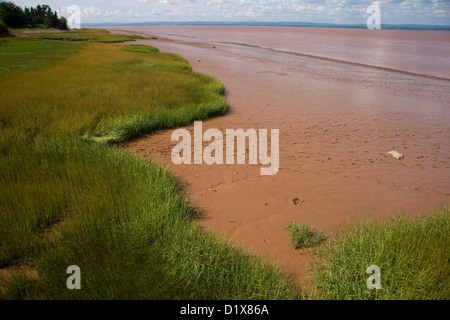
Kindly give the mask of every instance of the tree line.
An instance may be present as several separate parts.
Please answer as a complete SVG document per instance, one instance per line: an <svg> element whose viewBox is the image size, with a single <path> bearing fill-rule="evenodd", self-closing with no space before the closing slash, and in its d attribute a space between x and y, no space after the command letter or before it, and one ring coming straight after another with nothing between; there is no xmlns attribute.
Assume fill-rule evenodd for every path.
<svg viewBox="0 0 450 320"><path fill-rule="evenodd" d="M68 29L67 21L65 17L58 18L56 11L53 12L49 5L37 5L34 9L33 7L29 8L25 7L24 9L10 1L2 1L0 4L0 28L3 23L6 27L13 28L32 28L44 26L48 28L54 28L63 30Z"/></svg>

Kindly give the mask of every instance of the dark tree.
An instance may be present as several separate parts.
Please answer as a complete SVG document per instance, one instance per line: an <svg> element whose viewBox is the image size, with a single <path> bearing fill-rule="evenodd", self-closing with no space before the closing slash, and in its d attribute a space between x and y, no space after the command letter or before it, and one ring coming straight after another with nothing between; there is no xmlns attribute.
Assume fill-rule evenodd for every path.
<svg viewBox="0 0 450 320"><path fill-rule="evenodd" d="M26 20L24 12L21 7L20 7L16 5L12 2L7 2L5 1L0 3L0 20L9 27L13 28L17 28L24 27L26 24Z"/></svg>
<svg viewBox="0 0 450 320"><path fill-rule="evenodd" d="M62 17L58 19L57 26L56 28L61 30L65 30L69 29L68 27L68 23L66 18L64 17Z"/></svg>
<svg viewBox="0 0 450 320"><path fill-rule="evenodd" d="M37 5L36 8L25 8L24 10L12 2L1 1L0 4L0 20L3 21L6 26L12 28L29 27L33 28L43 24L48 28L56 28L64 30L68 29L67 20L63 17L59 19L57 13L52 11L49 5Z"/></svg>
<svg viewBox="0 0 450 320"><path fill-rule="evenodd" d="M11 36L11 35L6 25L0 20L0 37L7 37Z"/></svg>

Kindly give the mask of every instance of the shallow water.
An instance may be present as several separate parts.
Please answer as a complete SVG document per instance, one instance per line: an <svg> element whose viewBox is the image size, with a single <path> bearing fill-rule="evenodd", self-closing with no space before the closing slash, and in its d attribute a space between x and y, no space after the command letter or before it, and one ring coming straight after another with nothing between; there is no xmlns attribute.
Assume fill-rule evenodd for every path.
<svg viewBox="0 0 450 320"><path fill-rule="evenodd" d="M197 26L154 26L150 27L127 27L127 29L146 33L159 34L171 39L184 40L203 42L232 42L269 48L350 62L389 68L432 76L441 77L450 79L450 31L398 30L379 30L335 28L281 27L227 27L213 26L209 27Z"/></svg>

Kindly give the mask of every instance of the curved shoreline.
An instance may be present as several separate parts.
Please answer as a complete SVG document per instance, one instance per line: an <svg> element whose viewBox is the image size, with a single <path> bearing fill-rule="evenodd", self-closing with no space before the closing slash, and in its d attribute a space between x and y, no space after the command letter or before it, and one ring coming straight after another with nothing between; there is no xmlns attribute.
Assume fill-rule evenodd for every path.
<svg viewBox="0 0 450 320"><path fill-rule="evenodd" d="M397 73L404 75L418 77L433 80L446 81L450 81L450 78L424 74L398 69L375 65L360 63L326 57L322 56L307 54L299 52L284 50L245 43L235 42L220 41L196 38L197 40L219 44L228 44L261 49L271 51L275 53L281 53L298 56L330 62L340 63L346 65L366 68L373 69L381 71ZM191 37L185 35L179 34L157 34L160 36L173 36L182 37L187 39L191 39ZM133 33L145 36L148 36L148 33L138 32L133 32ZM114 29L115 33L116 31L127 33L127 30ZM175 41L167 38L164 38L165 41Z"/></svg>
<svg viewBox="0 0 450 320"><path fill-rule="evenodd" d="M197 26L171 26L135 27L131 26L126 28L120 27L111 27L115 32L130 31L147 35L155 35L160 37L177 41L217 44L227 44L245 45L297 53L312 57L316 57L383 68L390 70L401 70L412 74L423 75L445 79L450 79L450 68L444 67L450 63L450 58L447 53L450 49L448 42L450 33L445 31L381 30L353 29L331 28L266 27L214 26L205 27Z"/></svg>
<svg viewBox="0 0 450 320"><path fill-rule="evenodd" d="M138 38L87 29L80 32L67 32L64 37L71 40L58 43L66 47L82 37L91 36L81 50L71 49L68 57L48 66L23 72L14 72L1 78L5 105L2 110L4 135L1 146L3 153L1 180L4 187L1 215L0 299L190 299L235 299L249 297L256 299L295 299L299 295L285 275L276 268L245 252L229 245L226 240L204 231L192 222L197 210L182 192L173 175L165 168L111 145L145 132L188 124L194 120L225 113L228 105L222 83L210 76L194 72L185 59L174 54L164 54L150 46L124 46L115 43ZM79 274L68 277L81 286L79 272L83 272L83 290L76 291L64 276L65 270ZM38 52L45 52L42 38L26 42ZM12 40L12 52L21 43L21 38ZM20 54L11 60L20 68ZM54 79L52 87L42 79ZM54 61L59 55L50 55L48 60Z"/></svg>
<svg viewBox="0 0 450 320"><path fill-rule="evenodd" d="M275 51L261 50L257 52L249 48L225 44L213 44L195 39L191 42L160 39L156 41L137 41L142 44L150 44L165 52L175 52L188 60L196 71L208 73L221 80L225 85L232 112L223 117L215 118L204 122L204 129L249 128L280 128L280 171L275 177L260 177L258 166L207 166L203 165L175 166L170 162L170 152L173 146L170 140L172 129L134 139L122 146L169 166L190 195L195 205L204 211L198 225L223 234L236 243L279 263L280 267L298 283L308 282L310 257L307 251L293 249L285 226L288 221L309 224L313 229L323 231L330 237L355 222L362 222L369 218L385 220L400 212L426 214L449 202L448 167L449 152L447 148L450 134L446 121L445 109L446 101L450 101L447 81L442 81L353 65L343 65L332 61L315 60L295 55L287 61ZM396 160L385 153L396 148L407 156L403 161ZM301 197L304 201L301 206L293 206L289 200L293 197ZM193 126L184 127L192 132ZM423 90L430 86L434 90Z"/></svg>

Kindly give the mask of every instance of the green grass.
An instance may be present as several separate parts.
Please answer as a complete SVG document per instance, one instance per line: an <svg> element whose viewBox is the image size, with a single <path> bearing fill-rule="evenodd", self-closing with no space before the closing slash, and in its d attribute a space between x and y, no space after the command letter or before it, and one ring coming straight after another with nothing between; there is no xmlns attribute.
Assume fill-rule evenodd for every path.
<svg viewBox="0 0 450 320"><path fill-rule="evenodd" d="M5 74L10 72L27 70L33 68L42 68L66 57L82 47L83 43L78 43L74 42L70 43L63 43L56 41L47 41L33 40L26 38L15 39L9 38L0 39L0 74Z"/></svg>
<svg viewBox="0 0 450 320"><path fill-rule="evenodd" d="M293 246L297 249L301 247L310 247L319 243L326 238L324 233L319 231L315 233L312 232L309 226L302 224L297 224L293 222L287 224L287 228L290 232L291 242Z"/></svg>
<svg viewBox="0 0 450 320"><path fill-rule="evenodd" d="M222 94L224 89L222 84L209 76L192 72L188 63L180 57L170 54L163 54L154 49L149 50L144 46L129 46L89 42L81 51L53 64L47 68L28 71L26 75L22 73L11 73L0 79L1 92L0 121L2 125L2 134L0 138L0 153L6 153L18 143L28 143L41 138L46 139L60 135L74 135L105 143L120 142L144 132L188 124L192 121L222 114L227 111L227 103Z"/></svg>
<svg viewBox="0 0 450 320"><path fill-rule="evenodd" d="M24 45L38 57L47 49L42 42L55 44L54 57L47 56L26 70L21 65L24 55L11 55L7 72L0 75L0 159L0 267L9 267L12 273L4 284L3 299L292 299L300 296L284 275L275 267L229 245L224 239L201 230L193 222L195 211L168 170L121 150L116 144L140 133L187 124L194 120L222 114L227 110L223 85L209 76L193 72L188 63L179 56L159 53L157 49L143 46L104 43L99 39L85 41L35 40L17 37L1 43L1 50L13 52ZM68 276L66 268L74 264L80 266L82 275L82 290L68 290L65 284ZM31 269L37 272L36 278L23 270ZM111 35L104 33L106 41L111 41Z"/></svg>
<svg viewBox="0 0 450 320"><path fill-rule="evenodd" d="M38 30L30 29L12 29L14 35L18 37L25 38L31 40L48 40L71 41L93 41L105 43L118 43L128 41L133 41L137 39L149 39L140 35L112 34L108 31L100 29L85 29L64 31L52 29L43 30L37 29Z"/></svg>
<svg viewBox="0 0 450 320"><path fill-rule="evenodd" d="M55 32L47 33L33 33L27 34L22 32L30 30L20 29L13 29L17 38L12 39L8 38L0 39L0 74L31 69L38 69L49 65L57 61L65 58L77 51L86 44L87 41L114 42L132 41L136 39L141 39L144 37L138 36L120 35L110 34L103 30L91 29L76 31L65 31L61 32L54 30L48 30ZM50 41L53 40L64 40L68 43L61 41Z"/></svg>
<svg viewBox="0 0 450 320"><path fill-rule="evenodd" d="M16 193L28 195L28 199L17 199L13 206L2 203L2 207L10 207L2 218L2 224L17 225L7 233L13 244L8 245L10 257L21 258L39 272L37 280L18 272L7 284L6 298L58 299L229 299L292 298L293 292L285 278L278 271L245 253L234 249L218 237L200 230L191 220L195 217L191 203L182 196L173 176L165 169L114 148L73 139L66 139L32 148L24 159L11 159L17 167L34 167L33 176L29 176L30 170L17 171L15 180L29 187L22 192L17 186L10 188L10 200ZM80 266L82 273L82 290L68 290L65 286L67 267L73 264ZM53 231L51 224L56 221L64 221ZM23 223L18 224L16 220L23 219Z"/></svg>
<svg viewBox="0 0 450 320"><path fill-rule="evenodd" d="M450 208L444 207L434 214L416 220L410 216L400 216L388 222L382 223L371 222L356 226L348 232L341 234L334 240L316 252L318 259L314 267L314 278L319 289L321 299L354 299L358 300L373 299L400 300L450 300ZM381 274L381 290L371 290L367 288L366 281L372 275L366 273L368 267L374 265L379 266Z"/></svg>

